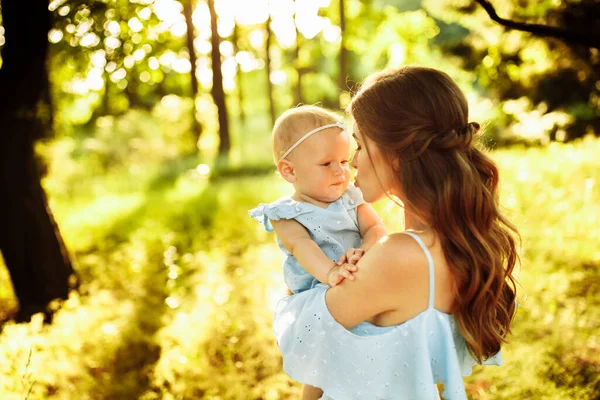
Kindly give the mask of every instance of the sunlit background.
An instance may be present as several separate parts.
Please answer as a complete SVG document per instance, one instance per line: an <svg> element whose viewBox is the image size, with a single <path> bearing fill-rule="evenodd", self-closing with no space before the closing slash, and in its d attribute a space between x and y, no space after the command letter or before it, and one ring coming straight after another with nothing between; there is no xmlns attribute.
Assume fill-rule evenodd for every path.
<svg viewBox="0 0 600 400"><path fill-rule="evenodd" d="M523 236L520 305L501 368L479 369L465 382L471 399L600 399L600 163L600 50L507 29L494 22L476 2L456 0L215 0L213 16L207 0L154 0L52 1L48 5L53 17L48 62L50 102L54 116L46 137L37 142L37 152L47 168L43 184L82 287L58 304L52 325L44 325L39 314L29 324L10 321L18 305L6 269L0 264L0 318L5 321L0 336L0 399L285 399L299 396L300 386L285 375L270 327L274 304L285 292L281 269L283 258L274 238L248 217L246 210L289 193L290 187L275 175L271 159L270 132L275 117L296 104L319 104L342 114L353 92L368 74L389 67L413 63L440 68L455 78L468 97L472 119L485 127L481 141L501 167L504 211L518 226ZM502 17L570 28L588 25L592 34L599 34L593 1L496 1L492 2ZM375 205L391 231L401 227L400 212L392 202ZM5 43L4 28L0 25L0 52Z"/></svg>

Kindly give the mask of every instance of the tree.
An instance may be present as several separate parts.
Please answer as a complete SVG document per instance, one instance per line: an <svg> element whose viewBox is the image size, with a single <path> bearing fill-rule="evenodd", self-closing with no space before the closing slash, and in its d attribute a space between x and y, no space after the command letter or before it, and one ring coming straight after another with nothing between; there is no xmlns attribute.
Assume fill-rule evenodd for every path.
<svg viewBox="0 0 600 400"><path fill-rule="evenodd" d="M339 63L339 69L338 86L340 91L348 91L347 82L347 60L346 37L345 33L346 29L345 8L345 0L339 0L339 7L340 29L340 40ZM343 104L341 104L341 96L337 96L340 101L339 107L343 107Z"/></svg>
<svg viewBox="0 0 600 400"><path fill-rule="evenodd" d="M231 145L229 132L227 111L223 86L222 66L220 48L220 37L218 32L217 17L215 9L214 0L208 0L208 4L211 22L211 57L213 77L211 93L218 110L219 132L220 141L218 150L220 159L226 163Z"/></svg>
<svg viewBox="0 0 600 400"><path fill-rule="evenodd" d="M240 122L244 125L246 121L246 117L244 107L243 75L242 77L243 73L238 64L237 70L235 76L236 82L236 86L237 98L239 106L239 112ZM234 27L232 33L231 42L233 46L233 53L237 55L239 51L239 32L240 28L236 19L234 22Z"/></svg>
<svg viewBox="0 0 600 400"><path fill-rule="evenodd" d="M600 49L600 35L596 32L587 32L577 29L565 29L546 25L526 23L510 20L499 17L493 5L488 0L476 0L484 9L492 20L509 29L513 29L531 33L538 36L545 37L552 37L564 40L569 43L577 45L582 45L593 48Z"/></svg>
<svg viewBox="0 0 600 400"><path fill-rule="evenodd" d="M458 39L440 44L443 51L461 57L462 69L475 72L478 86L487 88L487 92L500 102L512 106L498 108L513 110L500 115L494 126L503 125L509 129L500 128L496 135L500 143L508 136L508 141L524 139L544 142L551 140L563 141L576 139L590 133L600 134L600 112L597 107L600 96L600 59L598 55L600 9L596 0L568 0L556 4L512 2L513 7L507 7L502 18L498 16L490 1L479 0L459 7L446 0L446 6L437 1L431 3L428 12L467 28L467 33ZM537 121L534 129L524 127L533 125L533 121ZM501 36L496 40L487 40L494 37ZM521 21L535 21L535 24Z"/></svg>
<svg viewBox="0 0 600 400"><path fill-rule="evenodd" d="M48 204L46 195L41 185L41 166L34 154L34 142L44 136L44 131L51 126L51 120L46 63L51 16L48 10L48 2L43 0L33 0L28 2L8 1L2 2L2 10L6 41L3 51L3 63L0 72L0 89L3 94L0 101L0 183L2 193L0 200L0 249L9 272L19 304L17 320L26 321L35 313L43 311L48 318L52 315L47 305L54 299L67 299L74 273L68 254ZM22 23L25 16L28 23Z"/></svg>
<svg viewBox="0 0 600 400"><path fill-rule="evenodd" d="M192 113L193 129L196 136L196 143L199 139L202 132L202 127L196 116L196 111L195 102L198 95L198 83L196 75L196 59L197 61L194 45L194 38L195 40L194 27L192 17L192 11L193 9L192 0L183 0L183 5L184 15L186 22L186 42L191 66L190 75L190 82L191 92L190 96L194 104L192 108Z"/></svg>
<svg viewBox="0 0 600 400"><path fill-rule="evenodd" d="M294 57L293 64L295 67L297 74L297 79L293 87L293 96L294 106L305 103L302 91L302 82L303 76L305 71L300 64L300 53L302 40L300 31L298 30L297 23L297 15L295 15L294 18L295 31L296 35L296 41L294 49ZM296 0L297 3L299 0ZM298 6L296 9L298 10Z"/></svg>
<svg viewBox="0 0 600 400"><path fill-rule="evenodd" d="M272 126L275 124L276 118L275 103L274 105L273 85L271 79L271 57L270 52L273 38L273 34L270 26L271 24L271 16L269 15L265 24L266 37L265 44L265 65L267 88L267 93L269 104L269 110Z"/></svg>

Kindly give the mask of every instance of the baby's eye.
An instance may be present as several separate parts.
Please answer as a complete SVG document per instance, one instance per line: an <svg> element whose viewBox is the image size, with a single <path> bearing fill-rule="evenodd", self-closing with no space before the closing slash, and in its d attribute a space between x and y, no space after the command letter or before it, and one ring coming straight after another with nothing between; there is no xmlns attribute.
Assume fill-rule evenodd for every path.
<svg viewBox="0 0 600 400"><path fill-rule="evenodd" d="M321 166L327 167L330 166L331 163L330 162L326 162L326 163L321 164Z"/></svg>

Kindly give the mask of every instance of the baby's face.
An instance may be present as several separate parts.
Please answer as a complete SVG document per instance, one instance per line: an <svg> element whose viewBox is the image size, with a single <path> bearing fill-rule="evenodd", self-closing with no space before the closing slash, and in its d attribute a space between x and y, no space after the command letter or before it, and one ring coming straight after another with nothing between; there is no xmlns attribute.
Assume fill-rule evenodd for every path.
<svg viewBox="0 0 600 400"><path fill-rule="evenodd" d="M332 127L317 133L310 137L295 150L293 157L296 178L295 187L296 191L322 202L332 202L336 200L346 191L350 178L350 169L349 162L351 147L350 138L348 134L336 127Z"/></svg>

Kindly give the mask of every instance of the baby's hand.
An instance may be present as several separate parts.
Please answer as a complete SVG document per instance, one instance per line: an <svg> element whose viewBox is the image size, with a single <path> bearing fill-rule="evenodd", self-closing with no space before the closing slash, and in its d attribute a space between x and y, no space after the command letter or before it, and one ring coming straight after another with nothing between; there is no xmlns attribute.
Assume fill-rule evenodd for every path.
<svg viewBox="0 0 600 400"><path fill-rule="evenodd" d="M332 267L328 274L328 284L333 287L341 283L344 279L355 280L353 273L357 271L356 265L346 263L342 265L336 265Z"/></svg>
<svg viewBox="0 0 600 400"><path fill-rule="evenodd" d="M339 259L337 263L337 265L342 265L345 263L356 265L357 263L362 257L365 253L364 249L349 248Z"/></svg>

